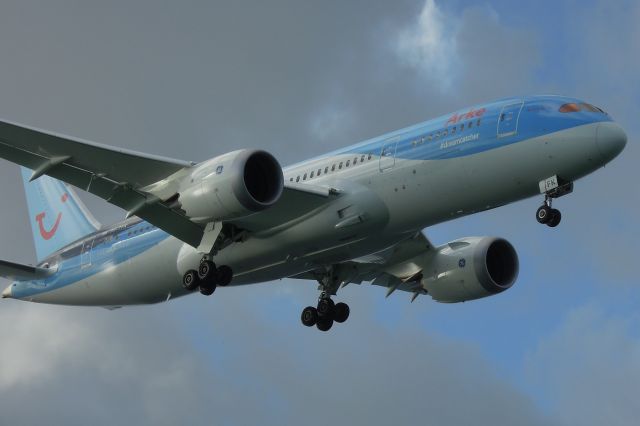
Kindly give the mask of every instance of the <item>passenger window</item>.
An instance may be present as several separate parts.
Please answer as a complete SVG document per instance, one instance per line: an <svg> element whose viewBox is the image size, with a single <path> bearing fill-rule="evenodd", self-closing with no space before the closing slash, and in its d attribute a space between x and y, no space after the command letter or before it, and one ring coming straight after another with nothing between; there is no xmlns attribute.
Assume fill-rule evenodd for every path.
<svg viewBox="0 0 640 426"><path fill-rule="evenodd" d="M467 127L470 128L473 126L473 122L469 122Z"/></svg>
<svg viewBox="0 0 640 426"><path fill-rule="evenodd" d="M297 182L301 181L300 180L300 176L297 176L296 181Z"/></svg>
<svg viewBox="0 0 640 426"><path fill-rule="evenodd" d="M464 129L464 124L463 122L460 126L460 131L462 132Z"/></svg>
<svg viewBox="0 0 640 426"><path fill-rule="evenodd" d="M368 160L371 160L372 159L372 155L370 152L368 155Z"/></svg>
<svg viewBox="0 0 640 426"><path fill-rule="evenodd" d="M451 134L455 134L456 130L456 126L453 126L451 130Z"/></svg>
<svg viewBox="0 0 640 426"><path fill-rule="evenodd" d="M340 162L339 165L339 167L337 168L342 169L343 165L343 162Z"/></svg>
<svg viewBox="0 0 640 426"><path fill-rule="evenodd" d="M331 170L331 171L335 171L336 167L335 163L334 165L333 163Z"/></svg>
<svg viewBox="0 0 640 426"><path fill-rule="evenodd" d="M437 140L440 136L440 132L438 132L440 131L436 132L435 137Z"/></svg>
<svg viewBox="0 0 640 426"><path fill-rule="evenodd" d="M346 163L346 165L344 166L349 167L350 163L350 160L347 160Z"/></svg>
<svg viewBox="0 0 640 426"><path fill-rule="evenodd" d="M428 139L430 142L433 138L433 134L429 134Z"/></svg>
<svg viewBox="0 0 640 426"><path fill-rule="evenodd" d="M321 174L321 169L318 169L317 174L317 176L320 176Z"/></svg>
<svg viewBox="0 0 640 426"><path fill-rule="evenodd" d="M476 125L476 126L480 126L481 122L481 119L478 119Z"/></svg>
<svg viewBox="0 0 640 426"><path fill-rule="evenodd" d="M309 177L312 178L314 177L314 171L312 171Z"/></svg>
<svg viewBox="0 0 640 426"><path fill-rule="evenodd" d="M293 177L291 177L290 180L290 182L293 182Z"/></svg>
<svg viewBox="0 0 640 426"><path fill-rule="evenodd" d="M355 157L353 161L353 164L356 165L357 163L358 157Z"/></svg>
<svg viewBox="0 0 640 426"><path fill-rule="evenodd" d="M448 130L446 129L444 130L443 131L442 136L445 137L448 135Z"/></svg>
<svg viewBox="0 0 640 426"><path fill-rule="evenodd" d="M307 178L307 174L306 172L303 176L303 180L306 180Z"/></svg>
<svg viewBox="0 0 640 426"><path fill-rule="evenodd" d="M364 162L365 158L365 155L362 155L361 158L361 162Z"/></svg>
<svg viewBox="0 0 640 426"><path fill-rule="evenodd" d="M329 170L329 167L327 167L329 166L325 167L324 173L327 174Z"/></svg>

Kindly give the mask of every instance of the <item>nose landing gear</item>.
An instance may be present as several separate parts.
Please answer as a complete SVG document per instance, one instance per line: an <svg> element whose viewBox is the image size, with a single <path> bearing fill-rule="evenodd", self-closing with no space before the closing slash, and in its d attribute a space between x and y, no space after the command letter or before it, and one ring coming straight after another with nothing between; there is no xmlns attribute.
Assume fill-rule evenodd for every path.
<svg viewBox="0 0 640 426"><path fill-rule="evenodd" d="M573 191L573 183L564 180L556 175L539 182L540 192L544 194L545 196L544 204L536 210L536 219L539 223L544 224L550 227L555 227L560 224L562 216L559 210L552 208L552 200L568 194Z"/></svg>
<svg viewBox="0 0 640 426"><path fill-rule="evenodd" d="M561 220L561 212L557 209L552 208L551 203L551 199L545 200L545 204L538 208L536 214L536 218L539 223L544 224L550 227L554 227L558 226Z"/></svg>

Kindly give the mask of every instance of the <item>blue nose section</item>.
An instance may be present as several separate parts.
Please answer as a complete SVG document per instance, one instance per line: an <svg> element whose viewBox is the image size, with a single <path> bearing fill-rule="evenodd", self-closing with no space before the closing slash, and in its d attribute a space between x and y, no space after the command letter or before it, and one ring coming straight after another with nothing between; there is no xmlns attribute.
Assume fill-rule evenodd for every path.
<svg viewBox="0 0 640 426"><path fill-rule="evenodd" d="M611 122L605 122L598 125L596 132L596 143L599 151L604 162L607 163L620 154L626 145L627 141L627 136L623 129L618 124Z"/></svg>

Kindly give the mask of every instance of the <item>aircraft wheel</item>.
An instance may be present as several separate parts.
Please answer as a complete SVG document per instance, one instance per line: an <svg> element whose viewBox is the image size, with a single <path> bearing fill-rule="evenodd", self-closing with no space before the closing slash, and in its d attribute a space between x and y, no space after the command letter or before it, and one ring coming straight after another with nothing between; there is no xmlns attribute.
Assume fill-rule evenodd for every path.
<svg viewBox="0 0 640 426"><path fill-rule="evenodd" d="M322 331L328 331L332 326L334 321L330 318L319 318L316 325L319 330Z"/></svg>
<svg viewBox="0 0 640 426"><path fill-rule="evenodd" d="M304 326L310 327L317 324L318 318L318 314L316 308L312 307L313 306L308 306L302 311L301 320Z"/></svg>
<svg viewBox="0 0 640 426"><path fill-rule="evenodd" d="M549 220L546 224L550 227L555 227L559 225L561 221L561 213L560 211L556 209L551 209L551 214Z"/></svg>
<svg viewBox="0 0 640 426"><path fill-rule="evenodd" d="M198 270L198 276L201 281L209 281L215 276L216 272L216 267L214 263L208 260L204 260L200 262Z"/></svg>
<svg viewBox="0 0 640 426"><path fill-rule="evenodd" d="M216 281L217 285L224 286L228 285L232 281L233 275L233 271L228 265L222 265L217 268L216 277Z"/></svg>
<svg viewBox="0 0 640 426"><path fill-rule="evenodd" d="M215 292L216 286L215 284L204 284L200 285L200 293L206 296L209 296Z"/></svg>
<svg viewBox="0 0 640 426"><path fill-rule="evenodd" d="M334 309L333 318L336 322L341 323L345 322L348 318L349 317L350 309L348 305L344 303L340 302L335 305Z"/></svg>
<svg viewBox="0 0 640 426"><path fill-rule="evenodd" d="M193 270L189 270L184 274L182 284L185 289L191 291L195 290L199 285L199 279L197 271Z"/></svg>
<svg viewBox="0 0 640 426"><path fill-rule="evenodd" d="M317 306L317 312L319 317L321 317L332 318L334 307L334 302L330 299L320 299Z"/></svg>
<svg viewBox="0 0 640 426"><path fill-rule="evenodd" d="M552 209L548 206L545 204L537 209L536 216L537 221L542 224L545 224L549 222L551 218L552 213Z"/></svg>

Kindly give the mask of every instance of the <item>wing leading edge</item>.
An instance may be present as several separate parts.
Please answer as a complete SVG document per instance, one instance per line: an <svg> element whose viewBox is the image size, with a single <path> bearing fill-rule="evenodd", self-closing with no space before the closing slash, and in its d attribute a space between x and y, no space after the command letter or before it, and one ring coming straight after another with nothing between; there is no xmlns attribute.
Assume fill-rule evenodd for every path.
<svg viewBox="0 0 640 426"><path fill-rule="evenodd" d="M172 200L162 200L146 190L158 182L180 176L185 169L192 167L194 163L155 156L75 139L0 120L0 157L33 170L32 180L45 174L91 193L129 212L128 216L135 215L194 247L199 247L206 229L204 224L194 222L180 210L176 209ZM271 209L231 222L254 232L275 228L308 212L327 202L333 192L327 188L299 188L287 185L280 200Z"/></svg>

